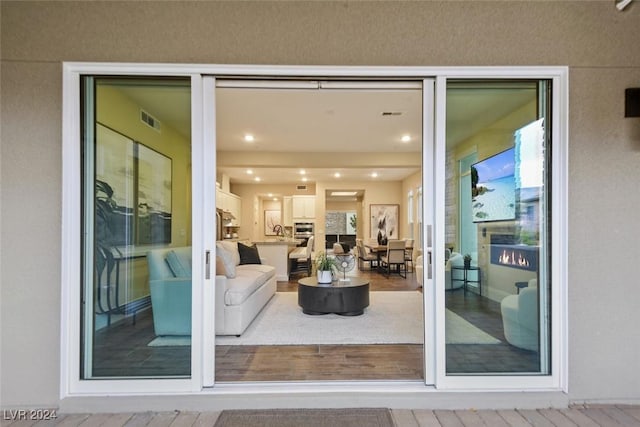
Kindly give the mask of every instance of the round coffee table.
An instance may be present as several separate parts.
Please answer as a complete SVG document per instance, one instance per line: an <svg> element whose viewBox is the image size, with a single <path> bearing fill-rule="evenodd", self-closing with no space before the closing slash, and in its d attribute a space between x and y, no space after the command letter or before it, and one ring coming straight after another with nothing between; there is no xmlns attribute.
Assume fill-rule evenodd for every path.
<svg viewBox="0 0 640 427"><path fill-rule="evenodd" d="M298 304L302 307L303 313L311 315L319 315L331 313L347 316L355 316L363 314L364 308L369 307L369 282L360 278L351 278L347 281L334 281L329 284L319 284L316 277L306 277L298 281Z"/></svg>

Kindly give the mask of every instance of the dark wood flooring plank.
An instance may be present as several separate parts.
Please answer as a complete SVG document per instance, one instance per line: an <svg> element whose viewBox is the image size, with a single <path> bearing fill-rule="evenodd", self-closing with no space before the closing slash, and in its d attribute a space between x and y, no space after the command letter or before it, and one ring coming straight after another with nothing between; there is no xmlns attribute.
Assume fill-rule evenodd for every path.
<svg viewBox="0 0 640 427"><path fill-rule="evenodd" d="M61 427L77 427L83 424L90 416L90 414L67 414L67 416L58 423L57 422L56 426Z"/></svg>

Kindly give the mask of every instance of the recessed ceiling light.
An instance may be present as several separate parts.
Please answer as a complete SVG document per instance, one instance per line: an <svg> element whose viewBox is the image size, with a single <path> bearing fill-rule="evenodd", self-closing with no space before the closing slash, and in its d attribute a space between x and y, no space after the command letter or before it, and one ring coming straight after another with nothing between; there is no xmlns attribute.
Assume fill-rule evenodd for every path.
<svg viewBox="0 0 640 427"><path fill-rule="evenodd" d="M268 197L273 197L273 193L268 193Z"/></svg>
<svg viewBox="0 0 640 427"><path fill-rule="evenodd" d="M245 134L243 139L244 139L245 142L253 142L255 139L253 135L251 134Z"/></svg>
<svg viewBox="0 0 640 427"><path fill-rule="evenodd" d="M331 194L331 196L353 196L357 195L357 191L332 191Z"/></svg>
<svg viewBox="0 0 640 427"><path fill-rule="evenodd" d="M303 169L302 169L298 172L302 175L305 175L306 173L307 172Z"/></svg>
<svg viewBox="0 0 640 427"><path fill-rule="evenodd" d="M246 173L250 175L254 174L253 173L253 170L249 169L245 171L247 172Z"/></svg>
<svg viewBox="0 0 640 427"><path fill-rule="evenodd" d="M372 172L370 176L373 178L377 178L378 176L379 175L375 172Z"/></svg>
<svg viewBox="0 0 640 427"><path fill-rule="evenodd" d="M275 201L278 201L278 198L275 197L271 200Z"/></svg>
<svg viewBox="0 0 640 427"><path fill-rule="evenodd" d="M302 180L303 182L307 182L308 180L308 178L307 177L303 177Z"/></svg>
<svg viewBox="0 0 640 427"><path fill-rule="evenodd" d="M260 177L256 177L253 179L257 182L260 182L261 180L261 178Z"/></svg>
<svg viewBox="0 0 640 427"><path fill-rule="evenodd" d="M341 174L339 172L335 172L337 173L334 173L334 177L336 178L340 178Z"/></svg>
<svg viewBox="0 0 640 427"><path fill-rule="evenodd" d="M404 142L408 142L411 141L411 136L409 135L403 135L401 139L403 143Z"/></svg>

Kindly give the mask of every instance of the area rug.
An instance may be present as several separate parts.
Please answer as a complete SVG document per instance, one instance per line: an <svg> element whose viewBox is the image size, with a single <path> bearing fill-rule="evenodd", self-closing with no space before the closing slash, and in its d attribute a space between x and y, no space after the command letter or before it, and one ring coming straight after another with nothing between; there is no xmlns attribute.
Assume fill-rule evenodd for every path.
<svg viewBox="0 0 640 427"><path fill-rule="evenodd" d="M421 344L423 340L422 294L416 291L370 292L370 305L361 316L341 316L334 314L314 316L304 314L298 305L296 292L277 292L240 337L230 336L216 336L216 345L303 345L380 344ZM476 327L453 312L446 310L446 344L498 344L500 341ZM190 345L190 337L177 336L175 337L157 337L147 345L151 346L183 346Z"/></svg>
<svg viewBox="0 0 640 427"><path fill-rule="evenodd" d="M395 423L389 410L381 408L366 409L362 408L354 409L285 409L263 410L226 410L222 411L216 422L214 427L329 427L394 427Z"/></svg>

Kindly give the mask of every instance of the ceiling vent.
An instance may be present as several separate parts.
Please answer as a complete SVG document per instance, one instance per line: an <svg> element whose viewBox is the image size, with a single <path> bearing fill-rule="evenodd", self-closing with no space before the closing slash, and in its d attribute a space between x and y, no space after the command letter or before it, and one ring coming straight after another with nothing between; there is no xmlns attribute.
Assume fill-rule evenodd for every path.
<svg viewBox="0 0 640 427"><path fill-rule="evenodd" d="M140 112L140 117L141 121L158 132L160 132L161 129L161 125L160 121L145 111L141 109Z"/></svg>
<svg viewBox="0 0 640 427"><path fill-rule="evenodd" d="M401 116L402 114L402 112L394 111L384 111L380 114L384 117L387 116Z"/></svg>
<svg viewBox="0 0 640 427"><path fill-rule="evenodd" d="M306 191L307 189L307 185L297 185L296 188L296 190L301 191Z"/></svg>

